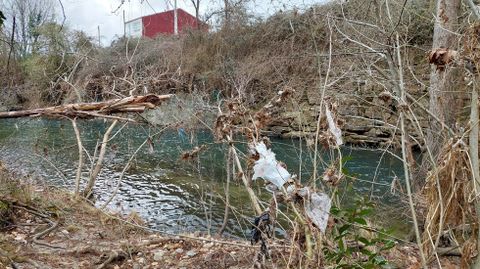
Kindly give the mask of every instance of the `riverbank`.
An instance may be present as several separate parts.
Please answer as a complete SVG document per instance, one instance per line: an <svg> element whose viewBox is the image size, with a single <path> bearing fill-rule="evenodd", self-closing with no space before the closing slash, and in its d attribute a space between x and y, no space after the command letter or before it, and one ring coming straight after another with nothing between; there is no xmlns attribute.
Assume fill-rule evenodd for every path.
<svg viewBox="0 0 480 269"><path fill-rule="evenodd" d="M30 182L27 178L19 179L0 165L0 268L155 268L256 268L256 258L260 250L259 246L253 246L247 241L213 237L201 233L187 234L162 234L148 229L140 217L134 213L126 215L121 213L112 214L93 207L89 202L77 199L64 190ZM389 251L386 256L391 265L387 268L420 268L418 253L413 244L401 243ZM269 244L270 259L265 261L262 268L288 268L288 264L294 260L290 254L291 247L288 241L277 239ZM458 268L459 258L442 258L443 268Z"/></svg>
<svg viewBox="0 0 480 269"><path fill-rule="evenodd" d="M0 268L251 268L257 248L244 241L237 241L197 234L165 235L143 229L143 221L134 213L127 215L107 213L92 206L87 202L76 199L63 190L29 183L12 177L4 168L0 168ZM283 252L280 247L276 252Z"/></svg>

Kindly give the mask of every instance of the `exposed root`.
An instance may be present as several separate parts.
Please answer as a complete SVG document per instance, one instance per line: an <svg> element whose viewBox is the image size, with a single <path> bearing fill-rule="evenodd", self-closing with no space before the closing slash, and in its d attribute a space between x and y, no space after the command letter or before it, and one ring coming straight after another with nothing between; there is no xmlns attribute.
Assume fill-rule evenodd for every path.
<svg viewBox="0 0 480 269"><path fill-rule="evenodd" d="M104 261L97 267L97 269L101 269L106 268L106 266L113 262L125 260L128 256L127 253L122 250L113 250L108 254L104 254L100 257L100 261Z"/></svg>
<svg viewBox="0 0 480 269"><path fill-rule="evenodd" d="M63 249L63 247L55 246L39 240L46 236L50 233L58 228L59 224L60 223L54 221L45 214L41 213L40 210L24 204L17 201L11 201L11 204L12 202L14 208L22 209L23 210L31 214L41 218L48 223L49 223L50 227L36 234L32 237L32 242L38 245L54 248Z"/></svg>

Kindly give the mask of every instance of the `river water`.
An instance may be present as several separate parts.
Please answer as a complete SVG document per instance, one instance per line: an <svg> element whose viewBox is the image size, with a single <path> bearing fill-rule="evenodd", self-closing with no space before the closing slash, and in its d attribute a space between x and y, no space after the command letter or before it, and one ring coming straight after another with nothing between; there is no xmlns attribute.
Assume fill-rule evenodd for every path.
<svg viewBox="0 0 480 269"><path fill-rule="evenodd" d="M109 207L112 211L127 212L136 211L152 228L175 233L199 231L214 232L221 226L224 211L225 167L225 145L215 142L210 132L201 130L191 131L179 128L164 130L131 124L127 126L118 125L109 144L103 167L95 187L96 204L101 205L107 199L116 185L122 170L130 157L148 137L161 132L155 136L138 152L124 176L118 193ZM68 120L28 119L0 120L0 159L13 170L40 180L49 184L73 189L78 157L77 146L72 126ZM391 181L396 177L403 178L402 164L398 159L381 151L365 149L353 149L345 147L342 151L346 172L357 179L351 184L352 190L343 192L343 197L350 197L354 194L363 195L370 195L381 204L394 205L399 199L390 192ZM313 153L301 140L272 139L272 147L278 159L284 162L291 173L298 174L303 182L311 177ZM241 237L247 236L253 214L247 194L239 181L234 181L230 187L230 202L235 209L230 215L226 232L230 235ZM100 120L78 121L84 146L91 156L109 123ZM181 153L197 145L206 145L206 149L201 152L199 160L189 162L180 160ZM332 152L326 151L321 153L322 163L319 167L320 174L331 160ZM262 188L263 184L260 180L253 185L265 202L271 196ZM84 179L88 178L88 168L81 174ZM240 141L237 146L244 151L245 147ZM91 165L90 158L86 157L87 167ZM347 184L343 184L341 189L347 189Z"/></svg>

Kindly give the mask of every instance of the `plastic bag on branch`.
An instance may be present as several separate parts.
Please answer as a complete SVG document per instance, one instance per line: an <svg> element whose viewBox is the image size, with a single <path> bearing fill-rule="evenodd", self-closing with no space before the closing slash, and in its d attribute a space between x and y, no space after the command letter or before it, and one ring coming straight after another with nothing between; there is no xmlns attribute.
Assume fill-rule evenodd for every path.
<svg viewBox="0 0 480 269"><path fill-rule="evenodd" d="M254 168L254 174L252 178L254 180L258 178L262 178L276 186L279 189L283 187L292 176L276 159L275 154L272 150L267 148L263 141L253 146L253 149L259 154L259 159L255 161ZM331 200L327 194L319 192L312 192L310 188L306 187L298 188L294 185L287 186L287 193L290 195L296 194L302 197L305 202L304 207L306 216L324 233L327 226L331 204Z"/></svg>
<svg viewBox="0 0 480 269"><path fill-rule="evenodd" d="M305 210L307 215L312 222L313 222L324 234L328 223L329 214L331 206L331 200L326 193L313 193L307 201L305 205Z"/></svg>
<svg viewBox="0 0 480 269"><path fill-rule="evenodd" d="M328 107L327 105L326 108L326 115L330 132L334 135L337 147L343 144L342 135L341 129L337 126L332 116L331 112Z"/></svg>
<svg viewBox="0 0 480 269"><path fill-rule="evenodd" d="M308 187L304 187L297 190L297 194L301 196L305 199L305 212L308 218L324 233L326 229L328 222L331 205L331 199L327 194L319 192L313 193L311 191Z"/></svg>
<svg viewBox="0 0 480 269"><path fill-rule="evenodd" d="M261 143L256 144L254 148L259 155L259 159L255 161L254 168L254 174L252 178L254 180L258 178L262 178L275 185L279 189L292 177L290 173L276 160L275 153L272 152L271 149L267 149L266 145L262 141Z"/></svg>

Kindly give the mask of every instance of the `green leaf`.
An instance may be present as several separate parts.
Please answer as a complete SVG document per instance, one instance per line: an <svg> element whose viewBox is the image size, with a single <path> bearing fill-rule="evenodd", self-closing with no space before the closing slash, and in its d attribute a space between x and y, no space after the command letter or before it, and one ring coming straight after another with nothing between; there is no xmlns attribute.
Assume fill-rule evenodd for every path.
<svg viewBox="0 0 480 269"><path fill-rule="evenodd" d="M358 213L358 215L362 216L366 216L370 215L373 211L373 208L367 208L360 210Z"/></svg>
<svg viewBox="0 0 480 269"><path fill-rule="evenodd" d="M339 245L339 249L342 251L346 250L345 249L345 246L343 240L339 240L339 244L337 245Z"/></svg>
<svg viewBox="0 0 480 269"><path fill-rule="evenodd" d="M381 249L382 250L387 250L393 248L395 246L396 242L392 240L385 240L384 245Z"/></svg>
<svg viewBox="0 0 480 269"><path fill-rule="evenodd" d="M360 249L360 252L370 257L370 256L375 253L373 253L369 250L367 248L364 248Z"/></svg>
<svg viewBox="0 0 480 269"><path fill-rule="evenodd" d="M353 158L350 154L349 156L344 156L341 161L342 163L343 166L346 162L353 160Z"/></svg>
<svg viewBox="0 0 480 269"><path fill-rule="evenodd" d="M339 228L339 233L341 236L346 234L350 228L351 226L350 224L347 224L343 225L343 226Z"/></svg>
<svg viewBox="0 0 480 269"><path fill-rule="evenodd" d="M357 240L358 241L362 243L366 246L369 246L373 244L369 241L369 240L364 237L358 237Z"/></svg>
<svg viewBox="0 0 480 269"><path fill-rule="evenodd" d="M366 220L364 218L356 217L358 218L354 218L354 222L367 226L368 225Z"/></svg>
<svg viewBox="0 0 480 269"><path fill-rule="evenodd" d="M339 214L340 213L340 209L336 207L331 207L330 212L330 214L335 215Z"/></svg>

